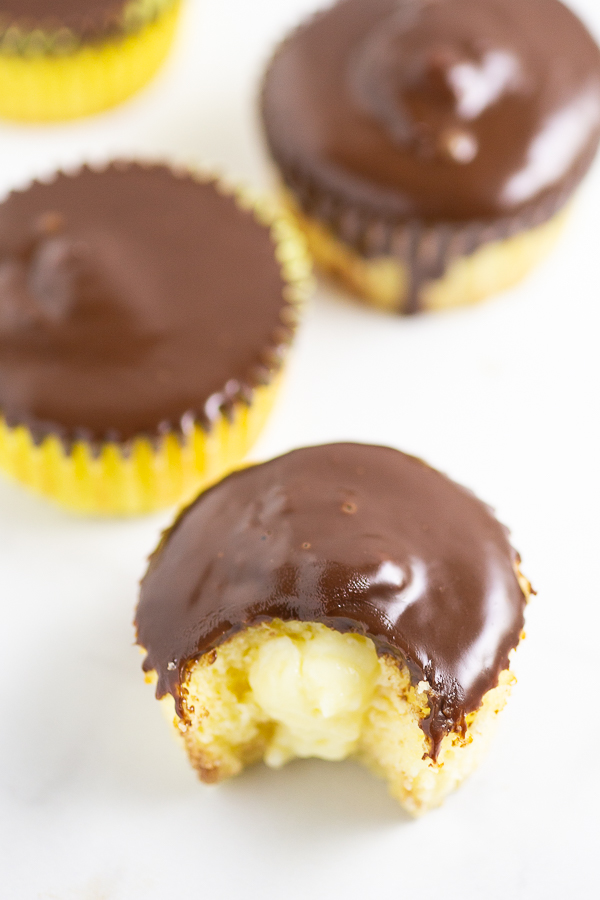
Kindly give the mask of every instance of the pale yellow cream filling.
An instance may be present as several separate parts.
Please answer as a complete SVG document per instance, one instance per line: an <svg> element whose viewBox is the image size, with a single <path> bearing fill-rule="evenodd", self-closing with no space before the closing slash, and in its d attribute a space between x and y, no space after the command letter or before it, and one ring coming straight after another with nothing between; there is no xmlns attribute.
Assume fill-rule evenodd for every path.
<svg viewBox="0 0 600 900"><path fill-rule="evenodd" d="M249 670L249 683L258 706L276 725L265 756L268 765L277 766L294 757L317 757L329 760L340 760L355 752L362 729L364 717L374 692L378 668L377 656L372 642L358 636L325 631L305 640L281 635L262 645Z"/></svg>

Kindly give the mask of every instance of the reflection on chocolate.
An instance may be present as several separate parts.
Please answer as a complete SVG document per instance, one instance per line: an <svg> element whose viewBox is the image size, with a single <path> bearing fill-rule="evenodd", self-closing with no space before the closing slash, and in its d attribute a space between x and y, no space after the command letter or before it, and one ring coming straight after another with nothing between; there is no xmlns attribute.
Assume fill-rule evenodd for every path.
<svg viewBox="0 0 600 900"><path fill-rule="evenodd" d="M464 33L464 26L454 19L452 3L439 6L426 6L417 18L417 7L404 5L376 28L357 57L354 78L355 93L367 113L380 119L393 141L424 157L434 157L444 133L461 135L470 146L469 153L450 154L450 158L460 162L471 162L476 155L478 142L475 131L468 129L468 124L479 118L506 95L526 90L527 82L520 59L510 51L497 49L482 50L488 44L482 27L477 40L470 42ZM437 39L431 33L438 28L440 33Z"/></svg>
<svg viewBox="0 0 600 900"><path fill-rule="evenodd" d="M556 0L343 0L296 31L277 52L266 79L263 106L268 142L285 179L309 212L325 195L341 208L357 208L365 216L408 220L415 217L426 222L488 220L511 214L544 195L552 204L574 188L593 158L600 134L600 52L590 35L570 11Z"/></svg>
<svg viewBox="0 0 600 900"><path fill-rule="evenodd" d="M267 463L237 472L204 493L177 521L154 556L142 584L136 623L139 643L147 652L144 668L158 672L157 696L170 692L179 702L179 685L189 662L215 647L242 628L273 618L319 622L339 630L369 635L381 654L389 653L407 663L414 682L429 682L432 713L423 723L434 757L445 733L463 728L465 715L478 708L485 693L495 685L522 633L525 598L516 575L518 556L508 541L507 531L475 496L418 460L388 448L355 444L339 444L298 450Z"/></svg>
<svg viewBox="0 0 600 900"><path fill-rule="evenodd" d="M115 165L102 172L85 169L75 176L58 175L50 184L36 183L24 192L13 193L0 207L0 410L10 424L26 424L39 439L51 431L68 441L79 435L102 442L108 435L125 441L139 434L156 435L162 427L177 431L189 417L209 422L226 406L248 395L261 377L270 377L264 361L269 356L271 368L282 344L292 335L281 321L284 285L269 231L211 183L200 183L190 176L174 176L166 166Z"/></svg>

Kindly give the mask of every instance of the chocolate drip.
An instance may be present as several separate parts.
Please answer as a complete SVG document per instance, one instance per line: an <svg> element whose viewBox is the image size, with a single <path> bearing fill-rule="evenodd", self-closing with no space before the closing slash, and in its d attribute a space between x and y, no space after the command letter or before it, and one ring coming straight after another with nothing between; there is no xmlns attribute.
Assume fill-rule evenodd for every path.
<svg viewBox="0 0 600 900"><path fill-rule="evenodd" d="M355 444L340 444L302 449L232 475L206 492L181 515L153 557L143 582L136 620L138 641L147 653L144 669L158 672L157 697L171 692L179 705L179 687L190 662L214 648L241 629L272 618L319 622L338 630L365 634L374 641L378 651L407 662L414 685L427 680L431 714L422 724L435 758L445 733L464 730L466 715L478 708L485 693L495 686L521 636L526 599L516 574L518 556L510 545L507 530L497 522L490 509L465 490L417 459L388 448Z"/></svg>
<svg viewBox="0 0 600 900"><path fill-rule="evenodd" d="M261 106L269 147L285 181L305 213L315 216L367 258L386 254L399 245L415 248L420 232L438 246L426 257L406 249L400 254L410 268L409 311L417 310L422 284L443 274L453 257L445 248L460 242L466 229L472 233L472 249L547 220L566 200L590 166L600 138L600 50L574 14L556 0L343 0L299 28L279 49L267 71ZM341 223L354 222L350 234Z"/></svg>
<svg viewBox="0 0 600 900"><path fill-rule="evenodd" d="M256 385L271 378L294 331L281 320L290 309L283 296L284 284L270 231L212 183L200 183L191 176L175 176L167 167L122 164L101 172L84 169L75 176L58 175L51 184L36 183L24 192L12 194L0 208L0 410L10 425L25 424L39 440L51 432L69 442L81 436L90 441L128 440L140 434L155 436L164 431L181 431L184 421L198 420L209 426L223 407L229 408L237 399L249 400Z"/></svg>

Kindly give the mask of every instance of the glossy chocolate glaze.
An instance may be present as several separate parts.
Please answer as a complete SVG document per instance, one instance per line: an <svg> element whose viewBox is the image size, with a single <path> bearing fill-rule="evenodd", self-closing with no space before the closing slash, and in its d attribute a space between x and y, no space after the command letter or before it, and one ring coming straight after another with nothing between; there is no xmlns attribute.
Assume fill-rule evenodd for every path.
<svg viewBox="0 0 600 900"><path fill-rule="evenodd" d="M263 115L269 147L285 181L305 212L322 220L366 257L395 252L426 269L425 276L440 277L447 263L446 244L455 237L456 229L475 223L477 233L460 235L458 253L470 251L480 244L547 219L565 202L591 163L600 137L600 50L579 20L557 0L343 0L302 26L279 48L268 71L263 92ZM425 247L419 228L437 226ZM416 243L422 260L414 259Z"/></svg>
<svg viewBox="0 0 600 900"><path fill-rule="evenodd" d="M0 207L0 410L10 425L26 424L38 439L53 432L68 442L80 436L91 441L110 439L125 441L137 435L184 429L196 418L209 425L222 407L249 396L256 384L267 380L292 332L280 322L289 309L283 297L284 284L269 230L211 183L200 183L189 175L175 175L165 166L114 165L101 172L83 168L76 176L58 175L50 184L35 183L26 191L13 193Z"/></svg>
<svg viewBox="0 0 600 900"><path fill-rule="evenodd" d="M419 460L389 448L356 444L337 444L300 449L264 464L234 473L200 496L179 518L154 555L142 584L136 621L138 642L147 652L144 669L158 674L157 697L169 692L180 702L179 688L189 663L245 627L275 618L323 623L337 630L365 634L373 640L379 652L406 661L415 684L425 679L430 686L431 714L421 725L430 739L434 758L445 733L464 728L465 715L479 707L484 694L495 685L522 633L526 600L516 575L518 556L509 543L507 531L474 495Z"/></svg>
<svg viewBox="0 0 600 900"><path fill-rule="evenodd" d="M131 0L0 0L0 21L17 23L25 28L43 27L48 29L67 28L79 35L88 36L116 29L121 24L124 10Z"/></svg>

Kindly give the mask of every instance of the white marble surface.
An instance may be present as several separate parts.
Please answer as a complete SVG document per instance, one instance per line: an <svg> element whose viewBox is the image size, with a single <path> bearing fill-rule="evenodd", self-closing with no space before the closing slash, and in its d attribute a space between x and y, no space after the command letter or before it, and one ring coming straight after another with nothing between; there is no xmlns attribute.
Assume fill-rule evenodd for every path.
<svg viewBox="0 0 600 900"><path fill-rule="evenodd" d="M257 460L302 444L345 438L388 443L422 456L490 501L508 524L539 593L528 614L528 637L518 660L520 681L487 764L443 807L416 823L403 816L380 783L354 765L305 761L275 773L258 766L230 784L210 789L198 784L167 730L141 674L131 623L138 580L168 514L128 523L76 519L0 480L0 896L16 900L170 900L177 897L260 900L443 896L447 900L542 900L595 895L599 825L597 677L599 620L598 585L600 431L598 423L600 301L599 246L600 169L597 165L582 191L566 236L551 258L521 287L473 310L407 321L379 316L321 285L302 327L286 391L254 456ZM274 41L318 0L204 0L190 3L176 52L164 72L145 92L118 110L85 122L52 128L0 127L0 190L81 159L140 153L207 162L263 187L271 181L253 107L257 80ZM600 38L599 0L572 0Z"/></svg>

